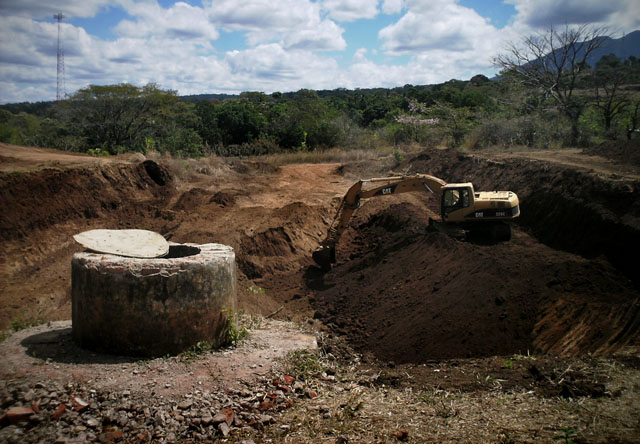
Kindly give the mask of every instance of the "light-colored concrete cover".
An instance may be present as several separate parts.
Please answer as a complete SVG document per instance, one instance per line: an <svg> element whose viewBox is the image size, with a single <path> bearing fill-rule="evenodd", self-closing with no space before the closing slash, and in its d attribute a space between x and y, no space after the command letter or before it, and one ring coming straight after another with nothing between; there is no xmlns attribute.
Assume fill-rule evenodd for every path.
<svg viewBox="0 0 640 444"><path fill-rule="evenodd" d="M76 241L85 247L96 252L112 254L129 257L146 258L150 258L161 257L167 255L169 251L169 245L165 238L160 234L152 231L136 229L115 230L105 229L96 229L80 233L73 236Z"/></svg>

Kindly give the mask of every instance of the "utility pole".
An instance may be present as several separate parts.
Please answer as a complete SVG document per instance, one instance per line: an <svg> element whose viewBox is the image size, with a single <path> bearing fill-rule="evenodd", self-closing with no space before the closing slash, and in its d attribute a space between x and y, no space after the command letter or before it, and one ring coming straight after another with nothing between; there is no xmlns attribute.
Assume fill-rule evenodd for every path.
<svg viewBox="0 0 640 444"><path fill-rule="evenodd" d="M65 93L64 80L64 57L62 49L61 36L61 20L66 17L60 12L58 14L54 14L52 18L57 19L58 23L58 29L57 52L57 89L56 100L60 101Z"/></svg>

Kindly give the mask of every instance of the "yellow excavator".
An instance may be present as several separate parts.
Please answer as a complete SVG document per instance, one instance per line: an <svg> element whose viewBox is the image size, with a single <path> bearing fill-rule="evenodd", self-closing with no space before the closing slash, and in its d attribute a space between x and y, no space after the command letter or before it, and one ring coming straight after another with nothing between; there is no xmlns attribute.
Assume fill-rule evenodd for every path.
<svg viewBox="0 0 640 444"><path fill-rule="evenodd" d="M444 228L456 227L470 233L488 237L495 242L508 241L511 237L511 227L507 222L520 216L519 199L513 191L475 191L472 183L448 183L436 177L424 174L417 174L408 176L398 176L360 180L350 187L346 194L322 244L312 255L315 262L325 271L329 270L332 263L336 263L335 248L354 212L360 205L362 199L387 195L418 191L430 192L440 196L441 205L440 214ZM432 221L437 227L439 222Z"/></svg>

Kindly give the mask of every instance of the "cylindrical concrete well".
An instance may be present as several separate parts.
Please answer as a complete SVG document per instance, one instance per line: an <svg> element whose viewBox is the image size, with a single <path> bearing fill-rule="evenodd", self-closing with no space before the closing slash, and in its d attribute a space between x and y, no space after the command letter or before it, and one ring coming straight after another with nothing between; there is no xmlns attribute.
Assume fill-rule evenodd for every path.
<svg viewBox="0 0 640 444"><path fill-rule="evenodd" d="M164 258L145 259L90 252L75 253L72 259L72 333L74 341L83 348L109 353L136 356L159 356L178 353L201 341L207 341L215 347L224 344L230 318L236 310L236 292L235 256L232 247L214 243L201 245L189 244L171 244L169 254Z"/></svg>

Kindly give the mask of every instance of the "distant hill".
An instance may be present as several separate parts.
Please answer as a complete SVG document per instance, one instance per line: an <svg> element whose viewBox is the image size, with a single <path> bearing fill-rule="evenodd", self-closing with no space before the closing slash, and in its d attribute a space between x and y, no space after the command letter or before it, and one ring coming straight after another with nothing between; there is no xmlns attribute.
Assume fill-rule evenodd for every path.
<svg viewBox="0 0 640 444"><path fill-rule="evenodd" d="M191 102L207 101L218 100L223 100L231 98L237 97L237 95L229 94L224 94L220 93L218 94L204 94L188 95L180 96L180 98L186 101Z"/></svg>
<svg viewBox="0 0 640 444"><path fill-rule="evenodd" d="M636 30L620 38L616 39L606 37L602 45L597 49L591 53L586 62L592 67L605 55L613 54L622 60L624 60L632 56L640 59L640 30Z"/></svg>

